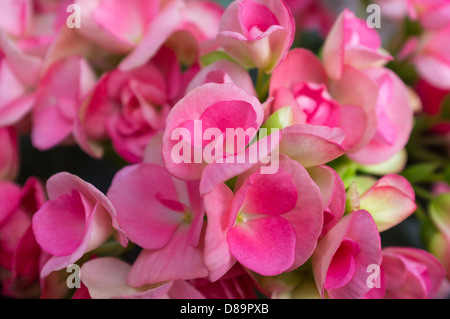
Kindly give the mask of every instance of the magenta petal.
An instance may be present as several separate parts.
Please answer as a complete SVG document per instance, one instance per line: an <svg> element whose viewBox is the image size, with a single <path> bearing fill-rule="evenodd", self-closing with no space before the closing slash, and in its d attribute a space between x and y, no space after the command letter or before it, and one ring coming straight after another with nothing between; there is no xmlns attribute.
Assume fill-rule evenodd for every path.
<svg viewBox="0 0 450 319"><path fill-rule="evenodd" d="M350 239L344 239L338 249L334 255L329 267L324 285L324 289L332 289L341 288L349 282L353 276L356 268L356 260L355 255L359 254L360 248L358 243Z"/></svg>
<svg viewBox="0 0 450 319"><path fill-rule="evenodd" d="M208 219L205 237L204 261L209 271L209 278L211 281L215 281L221 278L236 262L235 258L231 255L226 238L230 222L230 217L231 204L233 200L233 192L224 184L218 184L212 191L205 195L205 207Z"/></svg>
<svg viewBox="0 0 450 319"><path fill-rule="evenodd" d="M21 191L20 187L12 183L8 182L0 182L0 226L7 221L19 206L20 200Z"/></svg>
<svg viewBox="0 0 450 319"><path fill-rule="evenodd" d="M294 261L295 255L295 245L296 241L295 232L293 228L287 220L281 217L267 217L248 220L238 224L231 229L228 233L227 240L231 251L234 257L243 265L253 271L264 276L272 276L277 275L285 271L291 266Z"/></svg>
<svg viewBox="0 0 450 319"><path fill-rule="evenodd" d="M283 214L288 212L295 208L298 196L296 187L292 182L290 175L281 169L279 169L277 173L264 175L258 172L249 177L248 190L246 193L246 199L242 208L245 212L252 213L275 216Z"/></svg>
<svg viewBox="0 0 450 319"><path fill-rule="evenodd" d="M85 233L85 209L80 193L74 190L71 194L63 195L57 199L46 202L38 212L33 216L33 227L36 239L42 249L54 256L66 256L72 254L80 245L83 240Z"/></svg>
<svg viewBox="0 0 450 319"><path fill-rule="evenodd" d="M345 244L344 248L346 253L341 257L355 258L355 267L353 268L351 260L341 264L347 265L345 276L341 272L341 277L330 275L329 284L333 284L340 288L326 290L328 294L332 299L339 298L347 299L362 298L369 290L367 283L368 276L367 269L369 265L381 265L381 240L375 223L371 215L367 211L361 210L352 212L341 219L318 243L312 259L313 268L315 280L322 295L329 269L335 255L339 250L343 241L350 239L359 245L359 253L356 254L357 246L352 243ZM346 278L348 274L353 274L350 279ZM342 287L339 286L344 283Z"/></svg>

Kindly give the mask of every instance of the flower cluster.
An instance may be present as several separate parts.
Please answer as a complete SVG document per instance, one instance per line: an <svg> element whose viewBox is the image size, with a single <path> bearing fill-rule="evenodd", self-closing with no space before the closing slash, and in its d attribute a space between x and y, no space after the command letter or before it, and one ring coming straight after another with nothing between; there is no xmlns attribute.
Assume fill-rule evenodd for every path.
<svg viewBox="0 0 450 319"><path fill-rule="evenodd" d="M211 0L1 0L0 9L0 294L14 298L152 298L194 299L209 298L437 298L449 293L450 265L450 197L448 153L427 149L429 139L449 146L450 48L448 42L450 28L449 1L376 0L386 17L396 22L403 37L397 37L386 47L377 29L348 8L335 12L319 1L235 0L225 7ZM55 173L45 179L21 173L20 142L28 138L33 148L43 153L69 145L96 161L110 157L117 165L106 192L68 170ZM424 246L384 245L383 233L417 216L423 225ZM312 34L321 39L320 50L304 44L302 34ZM81 270L66 280L72 266Z"/></svg>

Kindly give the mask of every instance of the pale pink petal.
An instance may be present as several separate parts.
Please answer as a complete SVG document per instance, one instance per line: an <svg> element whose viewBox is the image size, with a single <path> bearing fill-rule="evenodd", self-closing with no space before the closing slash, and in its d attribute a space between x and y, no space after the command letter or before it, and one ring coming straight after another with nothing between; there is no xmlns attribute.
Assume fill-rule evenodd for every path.
<svg viewBox="0 0 450 319"><path fill-rule="evenodd" d="M87 288L92 299L159 299L169 292L172 286L172 282L159 284L161 285L144 286L137 288L128 287L126 280L132 266L119 259L108 257L104 257L91 260L83 264L80 273L80 279Z"/></svg>
<svg viewBox="0 0 450 319"><path fill-rule="evenodd" d="M181 22L184 8L184 3L180 0L174 0L165 5L165 6L151 22L147 27L147 31L142 39L133 51L120 63L119 68L124 71L127 71L144 65L157 51L161 46L175 30Z"/></svg>
<svg viewBox="0 0 450 319"><path fill-rule="evenodd" d="M282 138L280 144L280 152L297 161L306 168L324 164L344 154L345 152L341 145L344 139L344 132L339 128L331 128L323 126L303 125L298 125L290 126L282 130Z"/></svg>
<svg viewBox="0 0 450 319"><path fill-rule="evenodd" d="M170 280L185 280L205 277L208 275L208 271L203 261L203 245L194 247L189 244L187 239L189 227L185 225L181 225L173 235L171 239L165 247L157 250L143 250L133 265L126 282L133 287L139 287L148 284L152 284L159 283Z"/></svg>

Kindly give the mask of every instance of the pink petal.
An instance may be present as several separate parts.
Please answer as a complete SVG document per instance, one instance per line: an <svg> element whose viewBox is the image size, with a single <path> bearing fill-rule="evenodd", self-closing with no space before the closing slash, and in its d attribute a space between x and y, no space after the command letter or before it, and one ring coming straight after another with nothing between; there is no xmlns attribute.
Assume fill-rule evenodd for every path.
<svg viewBox="0 0 450 319"><path fill-rule="evenodd" d="M181 22L184 8L184 3L180 0L173 0L167 4L151 22L147 27L147 31L143 38L134 50L120 63L119 68L124 71L127 71L143 65L154 55L161 46L175 30Z"/></svg>
<svg viewBox="0 0 450 319"><path fill-rule="evenodd" d="M227 240L232 254L241 264L253 271L264 276L272 276L277 275L285 271L291 266L294 261L295 255L295 231L288 221L281 217L266 217L264 218L252 219L236 225L228 233Z"/></svg>
<svg viewBox="0 0 450 319"><path fill-rule="evenodd" d="M324 164L344 154L345 150L341 147L344 137L343 131L338 128L331 128L323 126L303 125L299 124L285 128L282 132L282 139L280 143L280 152L299 162L306 168Z"/></svg>
<svg viewBox="0 0 450 319"><path fill-rule="evenodd" d="M178 200L178 195L171 177L163 167L153 164L137 164L139 165L129 166L124 168L116 174L108 191L107 195L117 211L117 219L120 226L131 240L144 248L151 249L161 248L166 245L182 221L182 214L171 209L157 198L162 196L167 199ZM159 181L156 185L154 181Z"/></svg>
<svg viewBox="0 0 450 319"><path fill-rule="evenodd" d="M80 271L82 283L88 288L90 296L94 299L158 299L165 295L172 288L172 283L164 283L159 285L147 286L136 288L129 287L126 282L127 276L131 268L130 265L119 259L107 257L90 260L83 265Z"/></svg>
<svg viewBox="0 0 450 319"><path fill-rule="evenodd" d="M236 262L235 258L231 255L226 238L227 238L228 225L230 224L230 218L231 204L233 200L233 192L224 184L218 184L215 188L204 197L207 217L207 226L205 236L205 241L204 260L209 272L209 279L214 282L222 277Z"/></svg>
<svg viewBox="0 0 450 319"><path fill-rule="evenodd" d="M373 164L382 162L390 158L405 146L409 139L413 124L413 111L411 107L406 87L400 79L392 72L385 69L371 69L366 72L376 81L380 81L383 76L387 76L392 82L390 83L393 94L391 98L387 101L378 101L384 104L381 106L384 108L385 118L379 116L378 120L379 130L385 132L389 131L382 125L389 124L395 135L394 140L390 143L378 138L373 138L365 147L358 151L349 155L354 160L360 163L367 164ZM378 104L377 108L381 107Z"/></svg>
<svg viewBox="0 0 450 319"><path fill-rule="evenodd" d="M49 178L46 186L48 195L50 200L56 199L60 196L66 194L70 194L73 190L77 190L90 204L93 208L98 203L101 207L107 211L111 218L110 224L112 220L112 225L117 233L118 239L121 245L125 247L127 246L128 240L117 222L116 211L108 198L93 185L84 181L76 176L65 172L61 172Z"/></svg>
<svg viewBox="0 0 450 319"><path fill-rule="evenodd" d="M369 76L354 68L345 66L341 78L330 85L330 93L341 105L341 121L339 125L346 133L346 137L343 146L351 152L357 151L367 144L373 137L377 129L377 122L375 105L378 97L378 88L375 82Z"/></svg>
<svg viewBox="0 0 450 319"><path fill-rule="evenodd" d="M205 277L208 275L208 271L203 261L203 244L196 247L191 246L187 240L188 234L188 226L183 225L179 227L165 247L155 250L143 250L133 265L127 279L128 284L133 287L138 287L149 284L159 283L170 280L185 280ZM188 259L189 263L185 264Z"/></svg>
<svg viewBox="0 0 450 319"><path fill-rule="evenodd" d="M173 141L171 137L174 131L184 125L189 121L200 120L203 113L207 111L210 107L216 105L217 108L222 110L222 120L209 111L207 118L211 117L209 124L217 123L221 128L224 125L232 125L227 127L235 128L235 123L249 123L248 115L255 122L254 127L258 127L262 124L263 116L264 116L262 107L258 100L233 84L225 84L207 83L188 92L185 97L178 102L172 109L167 118L162 145L162 153L165 166L170 173L176 177L183 180L191 180L200 179L205 163L175 163L172 158L172 151L174 147L180 141ZM246 112L235 112L232 117L230 111L226 111L226 105L245 105L251 106L251 110L246 108ZM196 137L191 135L191 139Z"/></svg>
<svg viewBox="0 0 450 319"><path fill-rule="evenodd" d="M297 48L290 51L289 52L283 62L276 68L272 74L270 85L270 95L273 96L277 90L283 87L288 89L291 91L300 83L309 83L326 84L328 81L327 76L321 62L312 52L305 49Z"/></svg>
<svg viewBox="0 0 450 319"><path fill-rule="evenodd" d="M321 190L323 203L325 208L324 215L324 223L321 236L325 235L343 216L345 209L346 196L344 183L336 171L327 166L319 166L308 169L308 171L311 177Z"/></svg>
<svg viewBox="0 0 450 319"><path fill-rule="evenodd" d="M381 265L381 243L378 231L371 215L365 211L361 210L355 211L343 217L319 242L312 258L313 268L315 279L319 289L322 294L329 269L332 260L344 239L350 239L358 244L360 248L359 252L356 256L352 254L348 257L356 257L352 279L344 278L347 282L344 286L334 289L328 289L327 291L330 298L362 298L369 290L367 283L367 267L372 264Z"/></svg>
<svg viewBox="0 0 450 319"><path fill-rule="evenodd" d="M248 178L247 183L244 187L248 187L245 197L246 198L242 208L247 213L251 213L275 216L277 216L288 212L295 208L298 196L296 188L291 179L291 176L282 169L279 169L277 173L268 175L263 175L258 172L252 175Z"/></svg>

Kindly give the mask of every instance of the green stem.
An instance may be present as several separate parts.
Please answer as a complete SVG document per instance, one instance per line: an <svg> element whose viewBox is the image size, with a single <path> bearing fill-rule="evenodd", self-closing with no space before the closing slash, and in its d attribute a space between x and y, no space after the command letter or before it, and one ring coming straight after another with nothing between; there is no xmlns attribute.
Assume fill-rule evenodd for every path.
<svg viewBox="0 0 450 319"><path fill-rule="evenodd" d="M268 93L270 82L270 76L260 69L258 69L257 79L256 86L256 91L259 99L261 103L265 101Z"/></svg>
<svg viewBox="0 0 450 319"><path fill-rule="evenodd" d="M434 199L435 197L434 195L427 190L421 187L415 185L414 190L416 194L416 195L426 200L430 201Z"/></svg>

